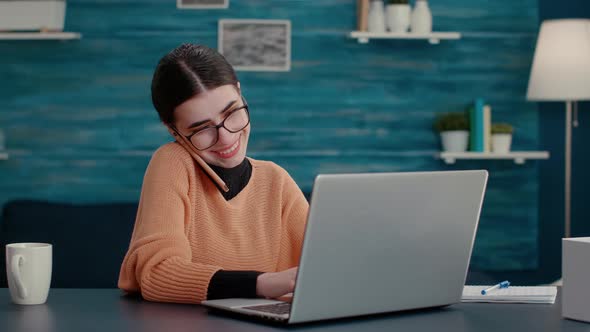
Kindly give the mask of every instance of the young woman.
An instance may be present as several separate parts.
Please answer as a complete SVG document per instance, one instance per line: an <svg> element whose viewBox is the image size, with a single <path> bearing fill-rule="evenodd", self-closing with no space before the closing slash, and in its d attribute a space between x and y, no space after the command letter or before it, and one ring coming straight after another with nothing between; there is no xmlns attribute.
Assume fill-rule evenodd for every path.
<svg viewBox="0 0 590 332"><path fill-rule="evenodd" d="M234 297L255 297L276 298L293 291L307 214L309 206L302 192L285 170L272 162L255 160L245 156L250 132L250 112L234 70L221 54L205 46L184 43L161 59L155 71L151 85L152 100L161 120L177 141L162 146L154 153L145 173L136 220L129 248L122 264L118 286L128 293L140 293L144 299L152 301L190 303L199 303L204 300Z"/></svg>

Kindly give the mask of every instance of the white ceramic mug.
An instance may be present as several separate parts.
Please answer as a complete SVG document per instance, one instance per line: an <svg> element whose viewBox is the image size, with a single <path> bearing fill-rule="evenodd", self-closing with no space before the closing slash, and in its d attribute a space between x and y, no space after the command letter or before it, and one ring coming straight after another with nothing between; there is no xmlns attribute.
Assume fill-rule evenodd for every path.
<svg viewBox="0 0 590 332"><path fill-rule="evenodd" d="M13 302L17 304L29 305L45 303L49 292L52 272L52 245L45 243L13 243L6 245L6 269L8 284Z"/></svg>

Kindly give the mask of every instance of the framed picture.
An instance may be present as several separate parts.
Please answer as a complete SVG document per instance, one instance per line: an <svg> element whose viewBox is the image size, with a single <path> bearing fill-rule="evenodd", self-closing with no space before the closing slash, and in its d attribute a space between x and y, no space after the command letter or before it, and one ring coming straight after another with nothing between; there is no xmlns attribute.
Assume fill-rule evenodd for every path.
<svg viewBox="0 0 590 332"><path fill-rule="evenodd" d="M225 9L229 7L229 0L177 0L177 8L184 9Z"/></svg>
<svg viewBox="0 0 590 332"><path fill-rule="evenodd" d="M222 54L236 70L247 71L289 71L291 66L291 20L236 19L222 19L219 21L218 44L218 51Z"/></svg>

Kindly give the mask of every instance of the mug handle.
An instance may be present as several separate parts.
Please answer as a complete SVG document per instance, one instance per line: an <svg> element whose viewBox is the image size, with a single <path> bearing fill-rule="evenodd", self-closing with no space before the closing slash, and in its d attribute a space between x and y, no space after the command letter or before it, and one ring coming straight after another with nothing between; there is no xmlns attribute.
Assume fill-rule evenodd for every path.
<svg viewBox="0 0 590 332"><path fill-rule="evenodd" d="M24 256L20 255L14 255L11 264L11 271L12 277L16 285L17 291L22 299L24 299L28 296L28 292L25 286L21 277L20 270L20 266L24 264L25 260Z"/></svg>

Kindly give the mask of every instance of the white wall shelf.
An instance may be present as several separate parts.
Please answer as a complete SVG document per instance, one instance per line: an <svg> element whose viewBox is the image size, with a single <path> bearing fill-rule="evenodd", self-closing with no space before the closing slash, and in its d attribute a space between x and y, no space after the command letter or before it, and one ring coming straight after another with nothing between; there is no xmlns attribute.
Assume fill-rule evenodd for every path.
<svg viewBox="0 0 590 332"><path fill-rule="evenodd" d="M0 160L8 160L8 154L9 153L5 152L0 151Z"/></svg>
<svg viewBox="0 0 590 332"><path fill-rule="evenodd" d="M540 159L549 159L549 151L513 151L508 153L492 153L470 152L443 152L437 153L435 157L441 159L448 164L454 164L456 160L461 159L472 159L470 160L479 159L513 159L516 164L524 164L525 160Z"/></svg>
<svg viewBox="0 0 590 332"><path fill-rule="evenodd" d="M357 39L359 43L368 43L370 39L399 39L422 40L427 40L431 44L439 44L441 40L456 40L461 38L461 34L458 32L434 32L426 34L404 33L393 33L389 32L381 33L375 33L360 31L353 31L348 35L352 38Z"/></svg>
<svg viewBox="0 0 590 332"><path fill-rule="evenodd" d="M81 38L81 34L73 32L0 32L0 40L72 40Z"/></svg>

